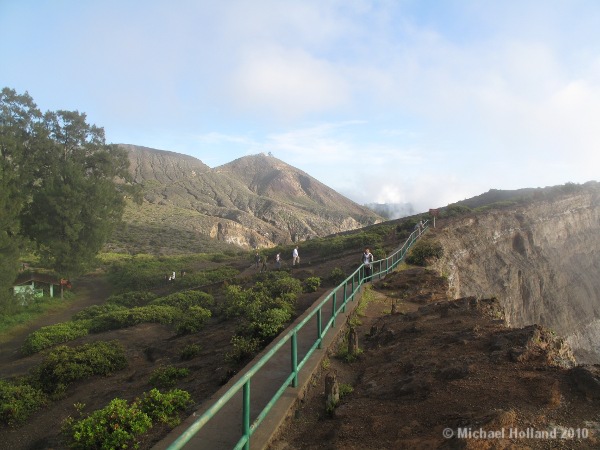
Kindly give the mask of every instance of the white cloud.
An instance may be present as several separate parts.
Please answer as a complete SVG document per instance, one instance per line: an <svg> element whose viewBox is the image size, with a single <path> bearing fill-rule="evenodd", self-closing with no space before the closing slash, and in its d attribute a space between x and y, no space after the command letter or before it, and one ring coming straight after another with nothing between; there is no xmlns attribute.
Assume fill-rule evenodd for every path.
<svg viewBox="0 0 600 450"><path fill-rule="evenodd" d="M316 58L302 49L287 49L273 44L257 48L248 49L243 56L231 79L231 100L243 110L255 111L271 114L275 117L300 118L307 114L318 113L341 107L351 100L347 82L329 61Z"/></svg>

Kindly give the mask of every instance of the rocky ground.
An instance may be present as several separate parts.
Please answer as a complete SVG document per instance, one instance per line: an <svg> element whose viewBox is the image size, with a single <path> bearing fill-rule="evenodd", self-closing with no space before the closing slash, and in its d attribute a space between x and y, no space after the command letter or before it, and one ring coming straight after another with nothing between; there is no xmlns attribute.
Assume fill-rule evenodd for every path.
<svg viewBox="0 0 600 450"><path fill-rule="evenodd" d="M431 271L415 268L392 274L373 285L373 299L363 311L357 328L361 353L355 362L345 363L332 352L293 417L270 450L315 449L388 449L451 448L490 449L600 448L598 407L600 399L596 367L573 368L569 350L547 330L534 326L521 329L507 329L503 323L501 310L493 299L476 301L472 299L446 300L446 281ZM65 417L75 414L74 403L86 403L85 412L103 407L114 397L130 399L150 388L149 376L162 363L191 368L193 375L177 386L190 392L197 403L212 394L229 375L224 359L233 329L222 323L213 323L195 336L175 337L173 331L160 325L148 324L80 339L77 344L99 339L118 339L125 345L130 363L128 368L110 377L97 377L71 385L65 398L48 405L21 427L0 427L0 449L64 449L60 439L60 426ZM18 356L18 349L27 333L23 332L0 347L0 378L24 373L41 359L40 355L23 358ZM109 288L99 280L89 279L82 285L81 300L66 311L41 319L33 328L66 320L77 310L106 298ZM324 379L328 372L335 372L339 383L354 390L342 398L332 414L325 412ZM302 277L328 274L337 264L349 268L356 264L356 255L348 255L347 259L304 264L296 273ZM200 357L184 363L179 360L178 349L189 343L200 343L203 349ZM147 448L167 433L167 429L155 428L142 442L140 448ZM299 310L313 303L320 293L300 301ZM500 435L482 439L482 431ZM241 275L251 274L256 269L248 268ZM546 437L534 436L546 432Z"/></svg>
<svg viewBox="0 0 600 450"><path fill-rule="evenodd" d="M177 384L178 388L188 391L196 403L186 412L191 414L199 404L219 389L239 368L227 363L225 356L231 349L231 337L235 331L236 324L215 318L201 331L192 335L177 336L172 328L158 324L144 324L133 327L85 336L74 341L69 345L81 345L89 342L118 340L125 348L129 363L127 368L107 377L97 376L71 384L63 397L55 399L27 420L25 424L12 427L0 425L0 450L41 450L65 448L60 431L65 418L78 415L75 404L84 404L83 414L105 407L114 398L123 398L130 401L154 387L150 382L151 374L160 366L172 365L189 369L191 374ZM111 288L101 274L90 274L75 282L73 288L76 298L68 307L46 315L2 338L0 346L0 379L10 379L25 375L44 360L44 353L23 357L20 350L28 334L41 327L67 321L77 312L91 305L102 304L111 293ZM311 259L310 255L304 255L300 268L294 269L294 275L301 279L316 275L324 277L335 267L342 267L349 272L357 266L360 254L352 253L341 258L324 261ZM141 439L140 449L149 449L170 431L166 426L158 425ZM301 296L296 305L299 315L330 287L324 285L319 291ZM198 344L203 349L198 356L190 361L181 361L180 352L187 344ZM250 277L258 272L254 266L246 265L240 268L240 278Z"/></svg>
<svg viewBox="0 0 600 450"><path fill-rule="evenodd" d="M358 329L360 353L356 361L348 363L337 357L335 349L322 365L322 370L269 450L320 449L555 449L600 448L600 429L598 367L574 367L570 350L551 331L537 326L511 330L504 326L503 313L495 299L479 300L468 298L451 301L445 299L446 282L434 273L423 269L412 269L390 275L373 286L374 298L362 313ZM352 391L343 396L333 412L325 410L325 375L334 373L343 392Z"/></svg>

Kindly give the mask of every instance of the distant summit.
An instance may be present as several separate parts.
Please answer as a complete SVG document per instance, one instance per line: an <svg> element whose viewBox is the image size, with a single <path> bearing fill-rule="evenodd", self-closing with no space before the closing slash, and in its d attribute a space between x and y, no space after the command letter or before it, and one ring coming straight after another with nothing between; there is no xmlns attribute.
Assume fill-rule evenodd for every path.
<svg viewBox="0 0 600 450"><path fill-rule="evenodd" d="M264 154L246 156L212 169L197 158L168 151L121 144L129 153L131 172L135 182L142 188L144 200L141 206L130 202L124 217L126 226L118 232L110 246L116 249L142 248L150 253L167 253L203 251L220 243L244 248L267 247L295 242L359 228L383 221L382 217L371 210L348 199L304 172L272 156Z"/></svg>

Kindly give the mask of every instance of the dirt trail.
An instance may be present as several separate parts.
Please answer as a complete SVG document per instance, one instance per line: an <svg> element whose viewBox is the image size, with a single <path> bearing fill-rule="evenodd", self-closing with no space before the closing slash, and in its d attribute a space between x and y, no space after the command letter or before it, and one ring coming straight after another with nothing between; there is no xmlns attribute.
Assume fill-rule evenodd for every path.
<svg viewBox="0 0 600 450"><path fill-rule="evenodd" d="M10 339L0 345L0 367L13 362L20 358L20 349L28 335L41 327L47 326L67 321L77 312L92 305L104 302L111 292L109 284L101 274L97 273L93 273L82 277L74 282L73 291L76 295L76 299L70 302L66 308L44 314L34 321L26 325L14 330L10 333ZM57 294L56 301L61 302L59 291Z"/></svg>
<svg viewBox="0 0 600 450"><path fill-rule="evenodd" d="M355 362L347 363L331 354L327 367L314 381L313 387L298 405L296 412L271 446L270 450L339 449L349 450L382 449L547 449L600 448L600 425L598 421L599 391L584 392L578 382L578 369L568 369L570 354L552 334L537 326L520 329L506 328L501 318L502 311L495 300L445 299L445 281L433 273L420 268L392 274L382 281L374 283L375 298L365 310L358 327L359 345L363 352ZM324 379L328 372L335 372L339 383L352 387L353 391L340 401L332 415L325 411ZM459 431L478 431L482 429L505 434L489 439L458 436ZM558 437L529 438L533 432L554 432ZM390 315L392 302L397 302L397 312Z"/></svg>

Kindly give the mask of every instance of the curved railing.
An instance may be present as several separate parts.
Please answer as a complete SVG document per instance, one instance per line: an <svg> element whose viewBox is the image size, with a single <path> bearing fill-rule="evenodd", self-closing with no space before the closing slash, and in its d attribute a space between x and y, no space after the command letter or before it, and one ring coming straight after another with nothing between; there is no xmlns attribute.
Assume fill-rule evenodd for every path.
<svg viewBox="0 0 600 450"><path fill-rule="evenodd" d="M233 448L249 450L251 436L278 400L289 386L298 387L298 374L314 351L321 347L324 335L335 325L338 314L345 312L347 302L353 300L363 283L375 277L380 278L393 271L404 258L412 245L428 227L427 220L421 228L415 229L400 248L389 257L373 262L372 274L367 278L363 264L333 290L299 323L278 340L276 344L238 380L209 408L168 447L169 450L181 449L187 443L212 419L219 410L237 394L242 390L242 419L241 436ZM274 355L289 342L290 348L290 373L267 403L251 422L251 409L250 384L253 377ZM316 331L313 344L305 352L299 361L298 334L310 321L316 321Z"/></svg>

